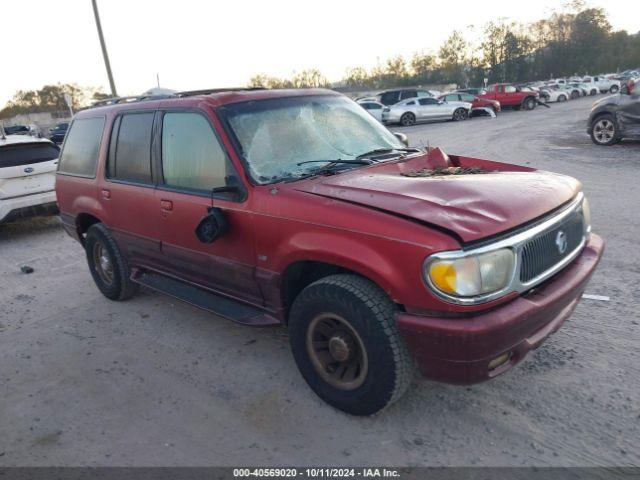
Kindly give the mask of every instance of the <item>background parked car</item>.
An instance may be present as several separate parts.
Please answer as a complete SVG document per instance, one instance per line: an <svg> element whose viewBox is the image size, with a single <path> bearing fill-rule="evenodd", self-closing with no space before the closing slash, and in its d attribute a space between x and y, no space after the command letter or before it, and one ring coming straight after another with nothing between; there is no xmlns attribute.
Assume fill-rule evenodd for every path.
<svg viewBox="0 0 640 480"><path fill-rule="evenodd" d="M493 100L499 101L502 107L510 106L517 110L523 108L526 110L533 110L537 105L540 94L530 89L523 89L511 84L498 84L490 85L484 93L478 95L478 97Z"/></svg>
<svg viewBox="0 0 640 480"><path fill-rule="evenodd" d="M57 212L56 199L54 187L59 154L59 148L49 140L20 135L8 135L4 138L0 131L0 223L6 222L19 218L36 215L53 214Z"/></svg>
<svg viewBox="0 0 640 480"><path fill-rule="evenodd" d="M588 86L592 86L596 87L599 92L604 93L618 93L620 89L621 85L619 80L611 79L607 78L603 76L586 76L581 81Z"/></svg>
<svg viewBox="0 0 640 480"><path fill-rule="evenodd" d="M468 118L472 105L466 102L444 102L433 97L406 99L392 106L388 106L383 109L382 116L382 122L386 124L399 124L405 126L409 126L422 121L450 120L459 121Z"/></svg>
<svg viewBox="0 0 640 480"><path fill-rule="evenodd" d="M472 94L461 92L453 92L440 96L439 99L448 102L464 102L471 103L472 105L471 115L483 115L487 113L484 109L490 109L495 114L501 111L501 103L495 100L480 98Z"/></svg>
<svg viewBox="0 0 640 480"><path fill-rule="evenodd" d="M359 100L357 103L365 109L369 113L375 118L379 121L382 121L382 111L385 106L381 103L373 100Z"/></svg>
<svg viewBox="0 0 640 480"><path fill-rule="evenodd" d="M423 89L410 88L406 89L400 89L388 90L381 93L377 96L379 102L385 105L393 105L403 100L418 97L418 98L425 97L431 97L433 96L429 90Z"/></svg>
<svg viewBox="0 0 640 480"><path fill-rule="evenodd" d="M13 125L11 126L5 126L4 128L6 136L7 135L28 135L29 133L29 128L25 125Z"/></svg>
<svg viewBox="0 0 640 480"><path fill-rule="evenodd" d="M558 88L549 87L545 87L541 89L540 94L545 100L547 102L565 102L570 98L570 94L566 91Z"/></svg>
<svg viewBox="0 0 640 480"><path fill-rule="evenodd" d="M66 135L69 125L66 121L58 124L51 128L49 132L49 136L50 140L57 144L62 143Z"/></svg>
<svg viewBox="0 0 640 480"><path fill-rule="evenodd" d="M596 145L607 146L613 145L622 139L627 138L640 139L640 89L632 89L631 93L621 93L605 97L594 103L589 116L587 131Z"/></svg>

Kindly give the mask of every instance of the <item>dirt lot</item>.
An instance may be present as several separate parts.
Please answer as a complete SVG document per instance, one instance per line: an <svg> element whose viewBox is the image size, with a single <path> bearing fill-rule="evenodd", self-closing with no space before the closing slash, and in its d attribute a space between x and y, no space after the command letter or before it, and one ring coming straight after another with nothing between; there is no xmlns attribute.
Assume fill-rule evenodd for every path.
<svg viewBox="0 0 640 480"><path fill-rule="evenodd" d="M353 418L328 407L310 391L295 368L284 329L255 329L239 326L150 291L124 303L112 303L101 296L91 280L81 248L61 231L56 218L40 219L0 226L0 465L382 465L639 465L638 433L640 429L640 325L640 255L636 240L640 231L640 142L605 148L593 147L583 128L592 98L527 112L505 112L496 119L475 119L459 124L420 125L402 129L416 145L439 145L454 153L523 164L573 175L582 180L591 202L594 229L607 240L607 253L587 292L612 297L610 302L584 300L564 327L514 370L488 383L466 388L416 380L409 394L389 410L373 418ZM22 263L35 267L33 275L20 274Z"/></svg>

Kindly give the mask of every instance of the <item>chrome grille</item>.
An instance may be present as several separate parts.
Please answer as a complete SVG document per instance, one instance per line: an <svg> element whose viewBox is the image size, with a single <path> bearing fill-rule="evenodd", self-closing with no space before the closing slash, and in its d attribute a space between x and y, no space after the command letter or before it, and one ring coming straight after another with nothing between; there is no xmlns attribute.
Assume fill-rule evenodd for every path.
<svg viewBox="0 0 640 480"><path fill-rule="evenodd" d="M576 210L560 224L556 225L551 229L540 234L524 244L521 249L520 270L520 282L526 284L553 267L566 257L572 254L581 243L584 237L584 220L581 210ZM558 244L565 243L558 237L563 235L566 242L566 248L562 252Z"/></svg>

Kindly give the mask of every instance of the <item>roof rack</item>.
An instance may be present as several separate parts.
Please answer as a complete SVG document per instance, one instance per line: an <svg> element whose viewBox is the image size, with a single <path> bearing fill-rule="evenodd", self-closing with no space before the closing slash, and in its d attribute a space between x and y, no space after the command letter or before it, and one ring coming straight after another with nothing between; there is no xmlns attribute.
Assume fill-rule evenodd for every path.
<svg viewBox="0 0 640 480"><path fill-rule="evenodd" d="M181 98L185 97L201 95L206 95L216 93L235 91L245 91L264 90L264 87L233 87L229 88L222 88L208 89L196 90L179 92L175 95Z"/></svg>
<svg viewBox="0 0 640 480"><path fill-rule="evenodd" d="M123 103L133 103L143 101L156 100L170 98L174 98L176 97L175 93L170 95L145 95L137 96L115 97L99 100L93 103L91 107L97 107L102 106L113 105Z"/></svg>
<svg viewBox="0 0 640 480"><path fill-rule="evenodd" d="M201 95L205 95L224 92L237 91L245 91L264 90L264 87L233 87L229 88L225 88L205 89L188 91L176 92L171 94L149 95L130 96L120 97L113 97L95 101L90 107L96 107L128 103L175 98L180 98Z"/></svg>

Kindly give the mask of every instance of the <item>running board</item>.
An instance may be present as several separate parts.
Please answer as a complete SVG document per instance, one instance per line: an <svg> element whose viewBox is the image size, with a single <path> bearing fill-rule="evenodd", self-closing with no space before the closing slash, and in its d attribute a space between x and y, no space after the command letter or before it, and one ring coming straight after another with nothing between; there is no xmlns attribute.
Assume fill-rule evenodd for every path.
<svg viewBox="0 0 640 480"><path fill-rule="evenodd" d="M260 309L191 285L164 275L136 269L130 279L144 286L190 304L207 311L236 322L247 325L258 326L273 326L282 324L278 320Z"/></svg>

